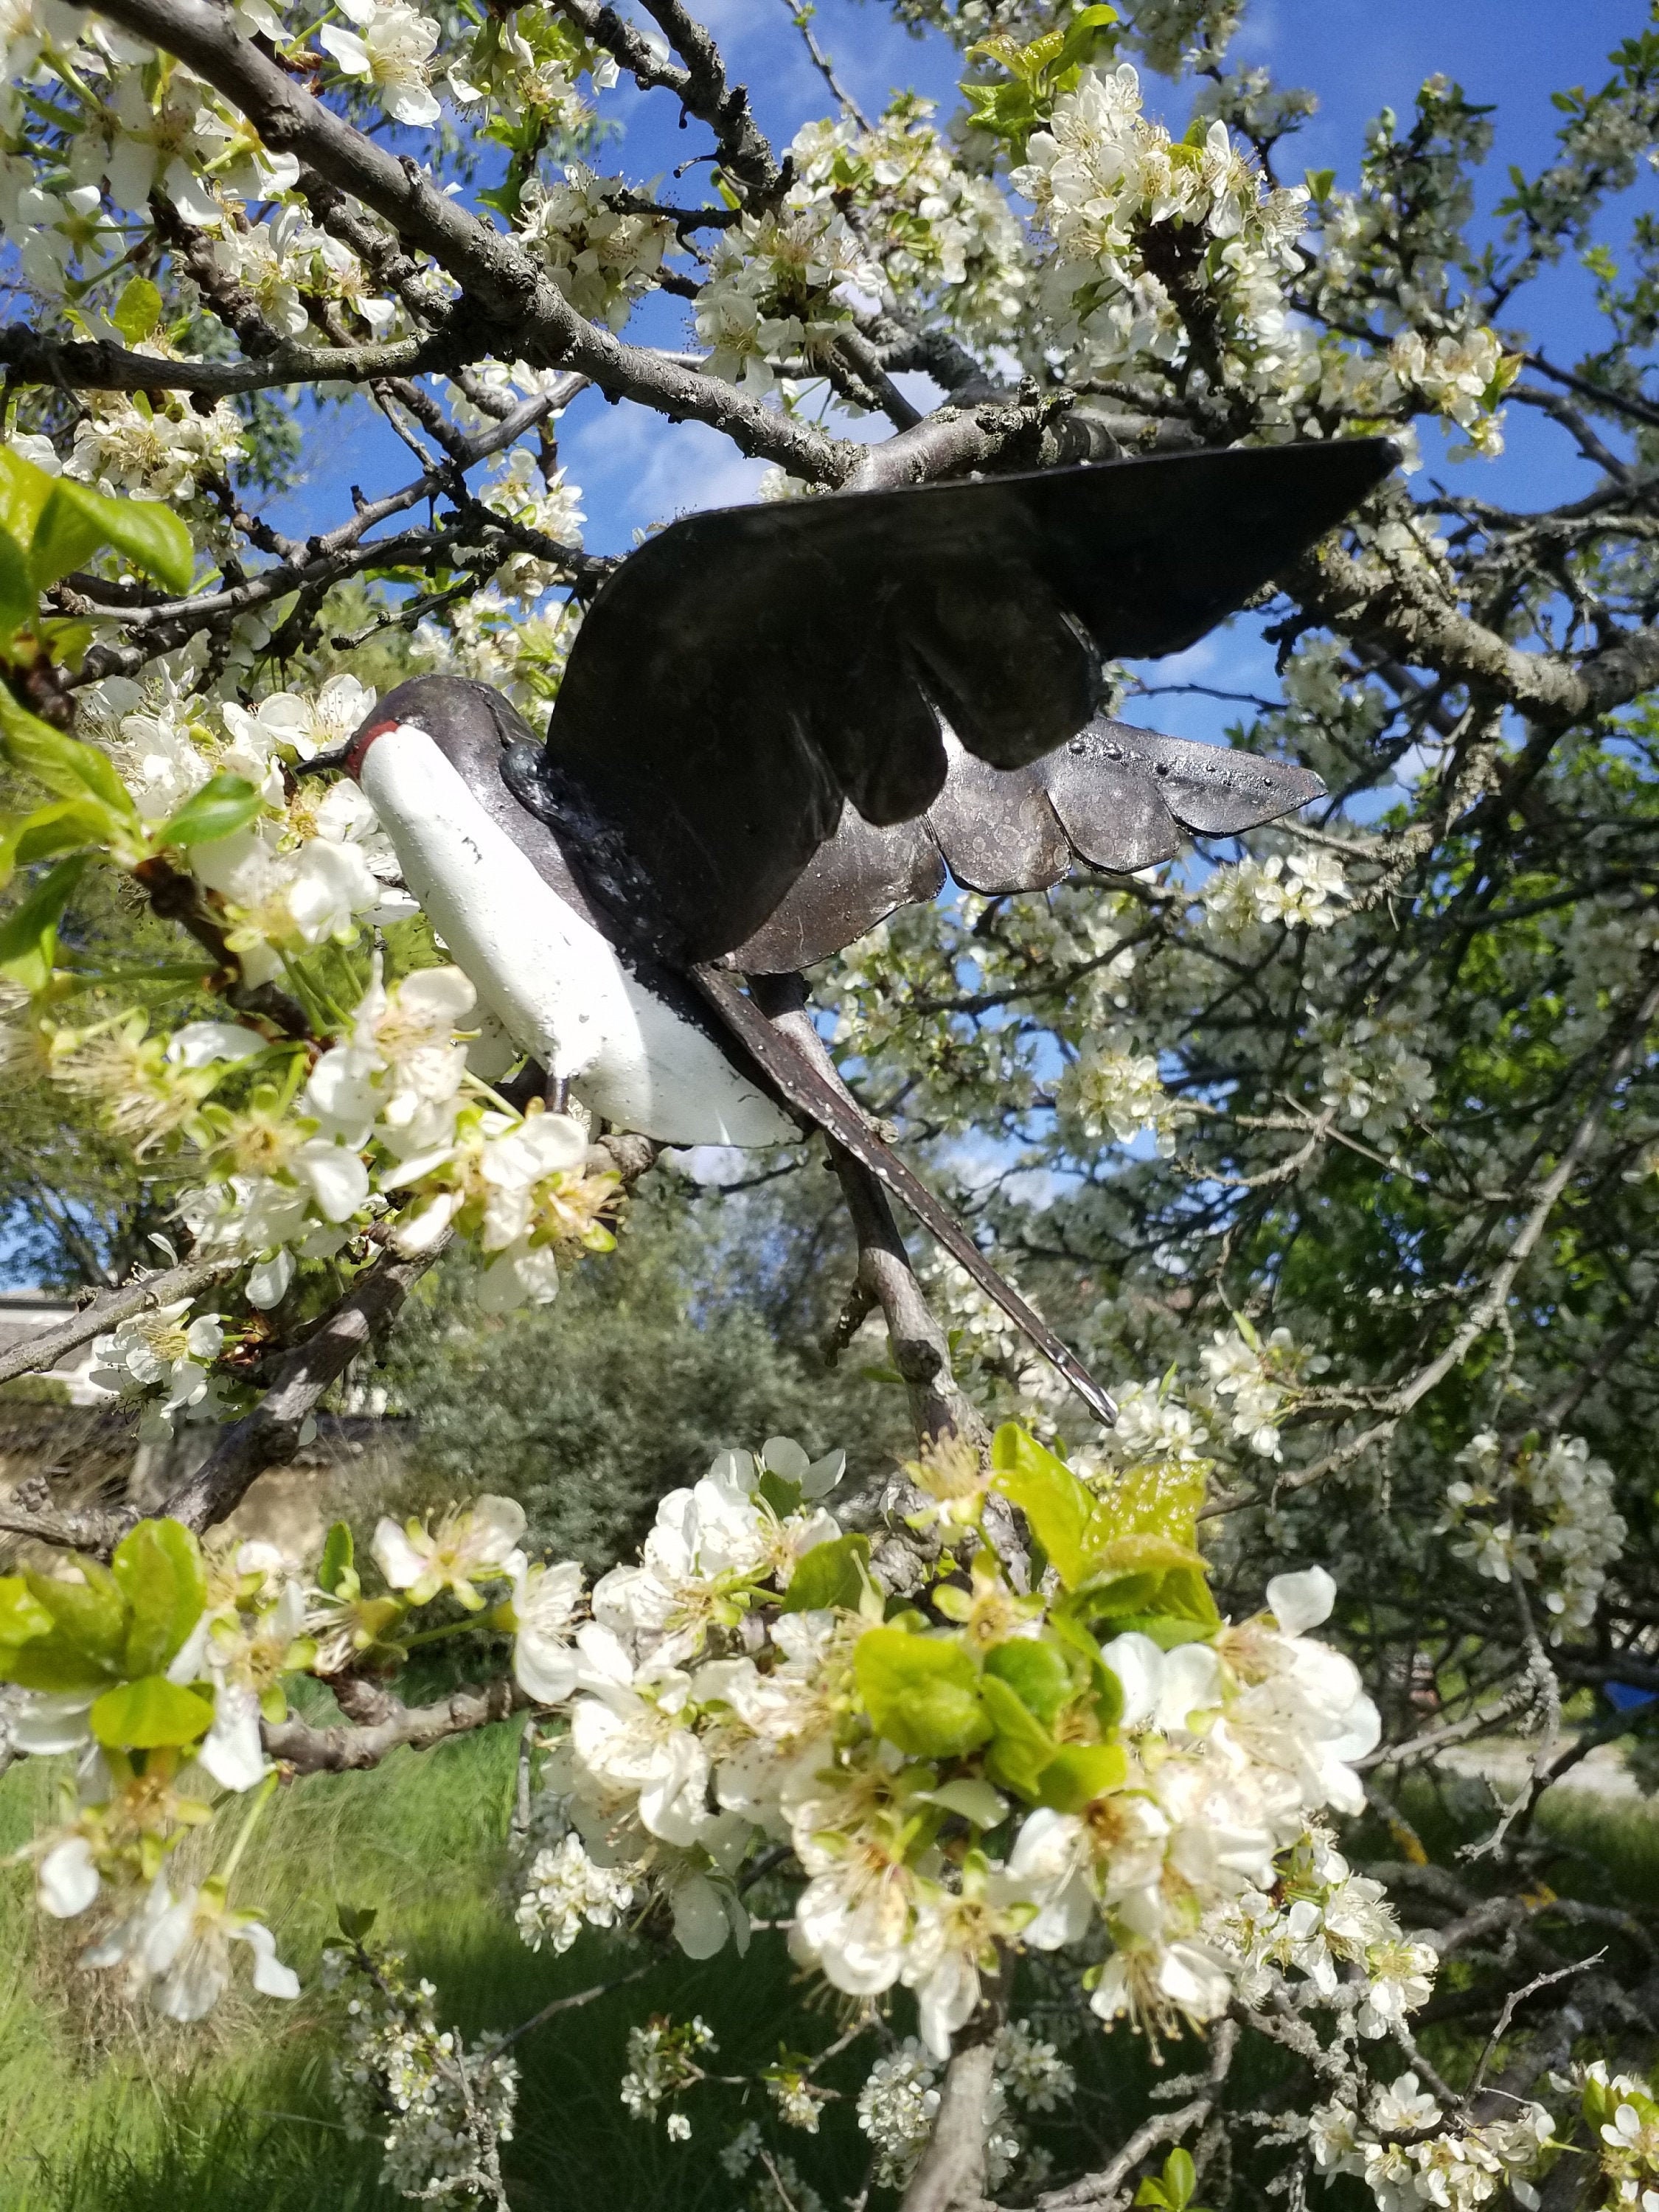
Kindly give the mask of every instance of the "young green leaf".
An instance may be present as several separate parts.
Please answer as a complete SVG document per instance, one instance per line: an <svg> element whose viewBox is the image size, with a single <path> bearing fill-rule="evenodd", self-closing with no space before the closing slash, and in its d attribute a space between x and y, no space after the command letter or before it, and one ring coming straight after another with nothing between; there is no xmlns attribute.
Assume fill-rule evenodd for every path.
<svg viewBox="0 0 1659 2212"><path fill-rule="evenodd" d="M25 1576L30 1593L52 1618L58 1633L79 1652L104 1669L106 1676L118 1671L125 1650L128 1608L110 1571L94 1560L77 1559L76 1565L82 1578L75 1582L32 1571Z"/></svg>
<svg viewBox="0 0 1659 2212"><path fill-rule="evenodd" d="M869 1558L869 1540L856 1532L816 1546L801 1557L782 1601L781 1610L786 1613L834 1607L855 1610L864 1592L865 1580L861 1569Z"/></svg>
<svg viewBox="0 0 1659 2212"><path fill-rule="evenodd" d="M342 1519L332 1523L327 1531L317 1576L318 1586L326 1594L334 1595L354 1565L354 1540L349 1524Z"/></svg>
<svg viewBox="0 0 1659 2212"><path fill-rule="evenodd" d="M150 279L136 275L123 289L109 319L131 346L136 346L152 334L161 322L163 312L162 294Z"/></svg>
<svg viewBox="0 0 1659 2212"><path fill-rule="evenodd" d="M0 651L8 646L15 631L33 623L39 611L39 600L24 551L9 532L0 530Z"/></svg>
<svg viewBox="0 0 1659 2212"><path fill-rule="evenodd" d="M1056 1747L1051 1735L1007 1683L988 1672L981 1685L981 1696L995 1732L985 1759L986 1770L992 1779L1030 1801L1037 1797L1041 1776L1053 1759Z"/></svg>
<svg viewBox="0 0 1659 2212"><path fill-rule="evenodd" d="M50 980L56 959L57 928L86 865L85 855L76 855L58 863L0 927L0 971L32 993L43 989Z"/></svg>
<svg viewBox="0 0 1659 2212"><path fill-rule="evenodd" d="M85 845L100 842L108 824L107 810L89 799L57 800L26 814L0 815L0 890L9 884L15 870Z"/></svg>
<svg viewBox="0 0 1659 2212"><path fill-rule="evenodd" d="M94 798L106 806L117 823L137 821L135 805L110 760L97 746L79 741L58 731L24 708L5 687L0 684L0 744L9 762L65 798Z"/></svg>
<svg viewBox="0 0 1659 2212"><path fill-rule="evenodd" d="M52 1618L32 1595L22 1576L0 1577L0 1675L8 1675L9 1663L18 1647L31 1640L50 1633L53 1626Z"/></svg>
<svg viewBox="0 0 1659 2212"><path fill-rule="evenodd" d="M1120 1744L1062 1746L1040 1773L1036 1794L1042 1803L1062 1812L1077 1813L1109 1790L1121 1787L1127 1772L1127 1755Z"/></svg>
<svg viewBox="0 0 1659 2212"><path fill-rule="evenodd" d="M112 1559L112 1575L131 1610L125 1654L125 1670L135 1676L162 1671L175 1656L200 1617L206 1598L206 1581L198 1539L184 1524L169 1518L139 1522L117 1546Z"/></svg>
<svg viewBox="0 0 1659 2212"><path fill-rule="evenodd" d="M1051 1727L1061 1709L1072 1699L1077 1686L1064 1653L1054 1644L1041 1638L1015 1638L994 1646L985 1656L985 1672L1006 1683L1027 1708L1047 1726Z"/></svg>
<svg viewBox="0 0 1659 2212"><path fill-rule="evenodd" d="M1087 1576L1091 1562L1087 1535L1096 1502L1091 1493L1064 1462L1045 1449L1015 1423L1006 1423L996 1431L992 1449L992 1463L997 1488L1024 1513L1066 1588L1073 1589Z"/></svg>
<svg viewBox="0 0 1659 2212"><path fill-rule="evenodd" d="M108 1748L143 1749L186 1745L204 1736L213 1722L213 1705L195 1692L168 1681L163 1674L150 1674L121 1684L106 1692L92 1705L89 1718L94 1738Z"/></svg>
<svg viewBox="0 0 1659 2212"><path fill-rule="evenodd" d="M259 812L262 802L258 791L246 779L232 773L217 774L192 794L155 833L156 844L165 848L185 847L218 842L245 828Z"/></svg>
<svg viewBox="0 0 1659 2212"><path fill-rule="evenodd" d="M0 447L0 526L21 550L30 546L40 516L58 480L9 447Z"/></svg>
<svg viewBox="0 0 1659 2212"><path fill-rule="evenodd" d="M854 1652L854 1674L859 1692L876 1732L903 1751L921 1758L957 1755L988 1740L993 1730L979 1694L979 1678L969 1654L954 1641L911 1634L890 1627L872 1627L860 1638Z"/></svg>
<svg viewBox="0 0 1659 2212"><path fill-rule="evenodd" d="M194 574L194 550L186 525L170 508L157 502L104 497L71 479L58 478L43 507L30 546L30 564L37 586L42 588L77 568L106 544L112 545L136 566L177 594L187 593Z"/></svg>

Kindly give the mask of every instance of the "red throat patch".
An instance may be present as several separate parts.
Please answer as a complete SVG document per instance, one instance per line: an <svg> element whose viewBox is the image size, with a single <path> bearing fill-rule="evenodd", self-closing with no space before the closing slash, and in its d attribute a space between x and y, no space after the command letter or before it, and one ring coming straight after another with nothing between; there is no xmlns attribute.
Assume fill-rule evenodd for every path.
<svg viewBox="0 0 1659 2212"><path fill-rule="evenodd" d="M356 781L361 781L362 768L368 749L378 738L402 726L397 720L383 720L370 725L361 732L354 740L343 764L345 774Z"/></svg>

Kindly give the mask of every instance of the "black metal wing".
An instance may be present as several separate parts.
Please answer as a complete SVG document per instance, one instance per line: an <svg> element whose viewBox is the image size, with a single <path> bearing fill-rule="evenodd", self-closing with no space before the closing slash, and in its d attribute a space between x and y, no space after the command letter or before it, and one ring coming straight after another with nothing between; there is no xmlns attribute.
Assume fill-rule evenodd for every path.
<svg viewBox="0 0 1659 2212"><path fill-rule="evenodd" d="M732 955L732 965L746 974L784 973L811 965L850 944L905 903L935 896L948 873L967 889L993 894L1044 889L1062 878L1078 860L1109 872L1128 873L1176 856L1186 832L1231 836L1285 815L1325 794L1324 783L1312 772L1221 746L1197 744L1098 717L1060 748L1025 768L1007 771L992 768L947 738L949 769L945 789L923 817L886 828L874 828L849 810L765 922Z"/></svg>
<svg viewBox="0 0 1659 2212"><path fill-rule="evenodd" d="M1090 720L1102 659L1166 654L1195 641L1339 520L1396 462L1392 441L1372 439L1151 457L1097 466L763 505L691 516L647 542L605 582L586 614L563 678L542 766L543 792L514 788L580 848L594 889L635 915L648 893L657 949L685 964L731 952L759 929L841 820L844 799L874 826L903 822L932 806L946 784L942 716L968 753L1006 775L1061 745Z"/></svg>

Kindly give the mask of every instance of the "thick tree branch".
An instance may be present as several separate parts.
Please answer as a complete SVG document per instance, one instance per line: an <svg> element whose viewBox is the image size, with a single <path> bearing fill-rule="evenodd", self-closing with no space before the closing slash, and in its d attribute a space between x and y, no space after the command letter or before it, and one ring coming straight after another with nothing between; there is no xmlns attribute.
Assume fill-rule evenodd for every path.
<svg viewBox="0 0 1659 2212"><path fill-rule="evenodd" d="M299 1445L301 1431L329 1389L392 1322L411 1288L445 1248L442 1242L431 1251L411 1259L385 1258L360 1279L308 1340L288 1355L260 1405L230 1427L204 1462L169 1495L159 1510L199 1532L227 1518L260 1474L290 1459Z"/></svg>
<svg viewBox="0 0 1659 2212"><path fill-rule="evenodd" d="M0 329L0 360L14 385L37 384L60 389L151 392L162 387L217 398L297 384L329 380L359 382L391 374L447 374L484 356L488 347L454 331L335 349L286 341L263 356L226 362L171 358L131 351L107 341L65 340L49 337L27 325L11 325Z"/></svg>
<svg viewBox="0 0 1659 2212"><path fill-rule="evenodd" d="M414 1708L378 1692L370 1700L375 1717L363 1721L315 1725L293 1716L279 1723L262 1723L262 1736L267 1753L299 1773L356 1771L373 1768L400 1746L417 1750L505 1719L527 1702L511 1677L501 1677L485 1686L463 1686L442 1700Z"/></svg>
<svg viewBox="0 0 1659 2212"><path fill-rule="evenodd" d="M1381 647L1389 657L1494 696L1553 732L1626 705L1659 682L1659 627L1644 626L1628 631L1575 666L1563 657L1522 650L1453 605L1429 570L1395 568L1384 582L1330 539L1288 569L1282 581L1313 619Z"/></svg>
<svg viewBox="0 0 1659 2212"><path fill-rule="evenodd" d="M973 2019L957 2033L945 2073L931 2137L902 2198L901 2212L971 2212L986 2202L987 2112L994 2075L996 2039L1006 2015L1009 1974L1006 1966L993 1979L982 1979L983 1996Z"/></svg>

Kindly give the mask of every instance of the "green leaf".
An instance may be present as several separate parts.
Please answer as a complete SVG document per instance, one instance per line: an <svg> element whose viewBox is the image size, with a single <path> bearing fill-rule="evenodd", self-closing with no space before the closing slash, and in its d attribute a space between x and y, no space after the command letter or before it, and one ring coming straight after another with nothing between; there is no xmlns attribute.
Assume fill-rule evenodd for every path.
<svg viewBox="0 0 1659 2212"><path fill-rule="evenodd" d="M1103 1729L1115 1727L1121 1715L1124 1704L1121 1682L1103 1661L1098 1643L1079 1618L1068 1610L1051 1612L1049 1628L1069 1653L1092 1695L1096 1714Z"/></svg>
<svg viewBox="0 0 1659 2212"><path fill-rule="evenodd" d="M1096 1500L1097 1541L1102 1543L1134 1535L1156 1535L1192 1547L1194 1543L1198 1514L1204 1501L1206 1467L1183 1466L1172 1462L1153 1462L1131 1469L1116 1478Z"/></svg>
<svg viewBox="0 0 1659 2212"><path fill-rule="evenodd" d="M1056 1747L1052 1736L1007 1683L988 1673L981 1686L981 1696L995 1732L985 1759L986 1771L992 1779L1030 1801L1037 1797L1041 1776L1054 1757Z"/></svg>
<svg viewBox="0 0 1659 2212"><path fill-rule="evenodd" d="M180 1746L193 1742L206 1734L213 1721L213 1705L191 1689L169 1682L163 1674L151 1674L109 1690L92 1705L89 1718L94 1738L107 1747L140 1749Z"/></svg>
<svg viewBox="0 0 1659 2212"><path fill-rule="evenodd" d="M136 275L125 287L109 319L131 346L137 346L156 329L163 314L162 295L152 280Z"/></svg>
<svg viewBox="0 0 1659 2212"><path fill-rule="evenodd" d="M24 1576L0 1577L0 1643L17 1644L50 1632L53 1626L53 1615L34 1597Z"/></svg>
<svg viewBox="0 0 1659 2212"><path fill-rule="evenodd" d="M353 1537L349 1524L342 1520L331 1524L326 1534L317 1576L318 1585L326 1594L332 1595L338 1589L345 1576L353 1569L355 1555Z"/></svg>
<svg viewBox="0 0 1659 2212"><path fill-rule="evenodd" d="M168 507L157 502L124 500L100 501L110 543L137 568L181 597L189 592L194 578L195 552L188 529L181 519Z"/></svg>
<svg viewBox="0 0 1659 2212"><path fill-rule="evenodd" d="M763 1471L756 1486L756 1494L767 1504L780 1518L786 1518L800 1510L801 1492L799 1485L768 1468Z"/></svg>
<svg viewBox="0 0 1659 2212"><path fill-rule="evenodd" d="M343 1935L350 1942L361 1942L373 1927L378 1917L378 1909L371 1907L352 1907L342 1904L337 1906L337 1921Z"/></svg>
<svg viewBox="0 0 1659 2212"><path fill-rule="evenodd" d="M992 1463L996 1486L1023 1512L1066 1589L1073 1589L1087 1576L1091 1562L1087 1531L1095 1510L1095 1498L1069 1468L1017 1425L1010 1422L997 1429L992 1447Z"/></svg>
<svg viewBox="0 0 1659 2212"><path fill-rule="evenodd" d="M1108 28L1119 20L1115 8L1098 3L1084 9L1069 22L1060 50L1051 67L1056 73L1082 65L1091 60L1101 45L1115 43L1102 37Z"/></svg>
<svg viewBox="0 0 1659 2212"><path fill-rule="evenodd" d="M23 550L9 533L0 529L0 635L8 644L16 630L33 623L39 612L39 599Z"/></svg>
<svg viewBox="0 0 1659 2212"><path fill-rule="evenodd" d="M83 487L58 478L39 518L28 552L29 570L36 590L43 590L70 573L82 568L110 540L98 516L88 509L88 501L99 498Z"/></svg>
<svg viewBox="0 0 1659 2212"><path fill-rule="evenodd" d="M128 1604L131 1614L125 1650L125 1671L135 1676L161 1672L184 1644L199 1618L206 1600L206 1583L198 1542L193 1533L174 1519L157 1519L138 1522L118 1545L111 1560L114 1578Z"/></svg>
<svg viewBox="0 0 1659 2212"><path fill-rule="evenodd" d="M1051 1728L1057 1715L1075 1694L1077 1684L1062 1650L1045 1639L1017 1638L994 1646L985 1656L985 1672L1007 1684L1024 1704L1045 1726Z"/></svg>
<svg viewBox="0 0 1659 2212"><path fill-rule="evenodd" d="M1193 1622L1198 1633L1209 1632L1219 1621L1202 1555L1167 1536L1136 1534L1116 1539L1103 1546L1096 1559L1097 1574L1076 1593L1079 1607L1095 1617L1111 1616L1114 1633L1121 1632L1125 1625L1120 1616L1144 1612Z"/></svg>
<svg viewBox="0 0 1659 2212"><path fill-rule="evenodd" d="M40 782L65 798L91 797L101 802L119 821L135 821L137 816L134 803L108 757L95 745L81 742L57 730L24 708L3 686L0 686L0 743L10 764L35 776Z"/></svg>
<svg viewBox="0 0 1659 2212"><path fill-rule="evenodd" d="M112 1674L118 1671L125 1648L128 1609L111 1572L97 1562L78 1558L73 1562L82 1578L76 1582L30 1571L26 1577L30 1594L47 1611L65 1643Z"/></svg>
<svg viewBox="0 0 1659 2212"><path fill-rule="evenodd" d="M1212 1632L1209 1626L1166 1613L1150 1612L1113 1618L1110 1626L1112 1635L1132 1632L1145 1634L1165 1650L1192 1642L1206 1640Z"/></svg>
<svg viewBox="0 0 1659 2212"><path fill-rule="evenodd" d="M869 1559L869 1541L863 1534L850 1534L814 1547L801 1557L781 1602L781 1611L787 1613L828 1608L856 1609L864 1593L865 1577L862 1570Z"/></svg>
<svg viewBox="0 0 1659 2212"><path fill-rule="evenodd" d="M872 1627L860 1639L854 1652L854 1676L859 1692L876 1732L903 1751L923 1758L957 1755L988 1740L993 1730L979 1694L979 1679L969 1654L953 1640L913 1635L892 1627Z"/></svg>
<svg viewBox="0 0 1659 2212"><path fill-rule="evenodd" d="M39 519L58 480L9 447L0 447L0 526L21 550L30 546Z"/></svg>
<svg viewBox="0 0 1659 2212"><path fill-rule="evenodd" d="M5 1673L16 1648L31 1640L50 1633L53 1626L52 1617L34 1598L22 1576L0 1577L0 1674Z"/></svg>
<svg viewBox="0 0 1659 2212"><path fill-rule="evenodd" d="M234 773L217 774L192 794L155 832L155 842L162 847L185 847L216 842L232 836L257 817L263 803L256 787L245 778Z"/></svg>
<svg viewBox="0 0 1659 2212"><path fill-rule="evenodd" d="M1127 1757L1120 1744L1062 1746L1040 1773L1037 1793L1042 1804L1066 1813L1078 1813L1106 1792L1121 1786L1127 1771Z"/></svg>
<svg viewBox="0 0 1659 2212"><path fill-rule="evenodd" d="M963 1777L922 1794L927 1802L959 1815L982 1830L996 1828L1008 1816L1008 1804L988 1782L970 1777Z"/></svg>
<svg viewBox="0 0 1659 2212"><path fill-rule="evenodd" d="M87 864L85 855L77 855L59 862L0 927L0 970L32 993L43 989L50 979L56 958L57 927Z"/></svg>
<svg viewBox="0 0 1659 2212"><path fill-rule="evenodd" d="M109 825L108 811L96 801L83 798L56 800L27 814L0 816L0 890L9 884L15 870L78 847L101 842Z"/></svg>
<svg viewBox="0 0 1659 2212"><path fill-rule="evenodd" d="M47 1692L94 1692L109 1685L115 1668L92 1658L56 1628L50 1635L38 1637L9 1650L4 1671L6 1679L22 1687Z"/></svg>
<svg viewBox="0 0 1659 2212"><path fill-rule="evenodd" d="M58 478L40 514L30 547L30 564L37 586L42 588L79 567L106 544L112 546L143 571L179 595L188 592L194 574L194 550L186 525L170 508L157 502L104 497L70 479Z"/></svg>

